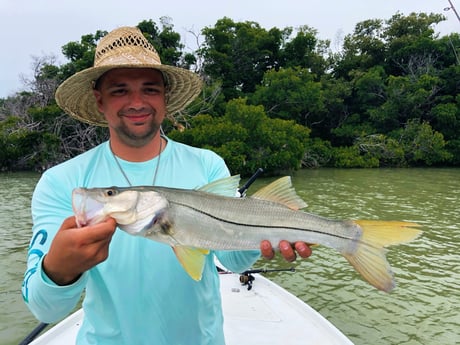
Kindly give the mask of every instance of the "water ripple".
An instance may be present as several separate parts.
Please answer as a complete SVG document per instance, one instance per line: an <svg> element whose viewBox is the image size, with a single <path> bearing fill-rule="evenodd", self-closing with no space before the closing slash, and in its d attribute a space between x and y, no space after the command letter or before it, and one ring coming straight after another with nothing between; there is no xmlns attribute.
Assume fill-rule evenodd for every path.
<svg viewBox="0 0 460 345"><path fill-rule="evenodd" d="M273 279L308 303L331 321L357 344L460 344L460 313L458 309L460 294L458 287L460 280L460 213L458 209L460 193L460 169L354 170L321 169L314 171L301 171L293 175L294 184L301 197L309 204L307 211L328 217L342 219L369 219L402 220L420 223L424 232L420 238L409 244L390 247L387 257L394 270L398 287L389 294L379 292L363 281L340 255L326 248L316 248L310 260L296 261L297 271L296 275L276 274ZM265 265L286 266L285 261L269 262L261 261Z"/></svg>
<svg viewBox="0 0 460 345"><path fill-rule="evenodd" d="M342 219L369 219L402 220L420 223L424 232L420 238L409 244L390 247L387 257L394 270L397 286L395 290L388 294L378 291L362 280L345 259L331 249L320 247L314 249L314 254L309 260L296 260L296 273L274 273L266 275L305 301L331 321L357 345L402 344L406 345L433 344L447 345L460 343L460 314L458 310L460 273L460 213L458 209L460 193L460 169L406 169L352 170L322 169L298 171L293 176L293 182L300 196L309 204L308 211L328 217ZM38 176L16 174L0 175L0 210L1 228L0 255L7 260L0 261L0 302L3 312L0 316L0 339L6 340L6 344L15 344L37 324L26 308L20 297L19 291L25 264L25 254L30 235L30 197ZM292 265L279 259L267 262L263 260L258 262L258 267L273 268L288 268ZM270 179L259 179L251 189L256 190L258 185L265 185Z"/></svg>

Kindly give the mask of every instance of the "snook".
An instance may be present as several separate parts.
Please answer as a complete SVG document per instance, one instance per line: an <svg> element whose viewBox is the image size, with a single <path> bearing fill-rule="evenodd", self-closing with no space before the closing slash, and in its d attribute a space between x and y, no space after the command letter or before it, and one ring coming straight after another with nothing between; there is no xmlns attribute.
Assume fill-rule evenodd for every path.
<svg viewBox="0 0 460 345"><path fill-rule="evenodd" d="M239 176L234 176L216 181L197 190L189 190L147 186L120 188L78 188L73 191L73 207L79 226L95 224L111 216L117 221L119 228L133 235L140 236L171 245L185 270L196 280L201 279L205 256L211 250L248 250L259 249L261 240L267 240L276 245L281 239L292 242L301 241L318 244L332 248L340 252L370 284L379 289L387 292L393 289L395 285L391 268L386 259L384 247L413 240L421 233L414 223L394 221L336 221L301 211L307 205L294 191L289 177L281 178L266 186L249 197L242 198L232 197L239 186Z"/></svg>

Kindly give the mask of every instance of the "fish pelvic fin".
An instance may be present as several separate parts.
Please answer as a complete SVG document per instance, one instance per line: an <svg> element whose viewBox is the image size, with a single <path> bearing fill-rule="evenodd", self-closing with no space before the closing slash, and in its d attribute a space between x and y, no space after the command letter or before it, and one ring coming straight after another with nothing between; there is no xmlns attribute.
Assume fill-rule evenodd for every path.
<svg viewBox="0 0 460 345"><path fill-rule="evenodd" d="M206 255L209 255L209 250L192 247L178 245L173 247L173 250L180 263L184 269L189 275L193 280L197 281L201 280L205 262Z"/></svg>
<svg viewBox="0 0 460 345"><path fill-rule="evenodd" d="M293 210L298 210L307 207L307 205L297 194L294 189L292 185L291 179L289 176L285 176L276 180L268 185L260 189L251 196L251 197L259 199L266 200L282 204Z"/></svg>
<svg viewBox="0 0 460 345"><path fill-rule="evenodd" d="M416 227L420 226L416 223L397 221L358 220L353 222L357 224L362 228L362 236L354 253L344 253L344 256L350 263L362 276L365 280L378 289L386 292L390 292L395 287L395 283L391 267L386 259L385 255L387 251L384 247L409 242L418 237L422 232Z"/></svg>
<svg viewBox="0 0 460 345"><path fill-rule="evenodd" d="M199 188L197 190L218 195L230 197L235 197L239 186L240 180L240 175L234 175L228 177L219 179L214 181Z"/></svg>

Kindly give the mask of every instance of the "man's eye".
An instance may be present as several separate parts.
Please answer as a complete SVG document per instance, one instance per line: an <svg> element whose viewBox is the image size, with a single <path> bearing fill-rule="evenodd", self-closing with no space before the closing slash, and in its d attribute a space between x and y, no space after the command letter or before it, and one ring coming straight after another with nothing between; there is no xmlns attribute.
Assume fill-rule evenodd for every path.
<svg viewBox="0 0 460 345"><path fill-rule="evenodd" d="M145 91L146 93L151 94L156 94L160 93L160 90L156 88L146 88Z"/></svg>
<svg viewBox="0 0 460 345"><path fill-rule="evenodd" d="M126 90L124 89L115 89L111 91L111 94L114 95L122 95L126 93Z"/></svg>

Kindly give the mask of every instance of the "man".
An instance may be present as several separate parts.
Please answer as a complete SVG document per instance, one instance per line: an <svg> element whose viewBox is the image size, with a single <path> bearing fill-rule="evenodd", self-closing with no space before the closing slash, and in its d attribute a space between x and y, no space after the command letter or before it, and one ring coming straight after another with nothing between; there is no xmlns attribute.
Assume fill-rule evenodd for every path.
<svg viewBox="0 0 460 345"><path fill-rule="evenodd" d="M240 272L251 266L259 257L260 251L242 251L216 252L208 256L202 279L198 283L187 275L168 246L117 231L113 218L96 225L78 228L72 211L71 192L76 187L155 185L180 188L196 188L230 174L223 160L213 152L184 145L173 141L162 135L160 129L165 116L171 116L189 104L200 92L201 80L189 71L171 66L162 65L156 51L137 28L122 27L113 31L103 38L97 46L94 67L84 70L67 79L56 91L57 104L70 115L82 121L109 128L110 140L84 153L45 172L36 187L32 200L33 234L28 255L28 262L23 284L23 295L27 304L36 317L45 322L54 322L70 313L86 290L83 306L85 315L76 344L224 344L223 325L218 276L214 264L214 255L230 270ZM305 243L290 244L284 241L279 244L281 253L288 260L294 260L297 252L303 257L308 257L312 251ZM268 258L273 257L272 245L264 240L261 244L261 254Z"/></svg>

